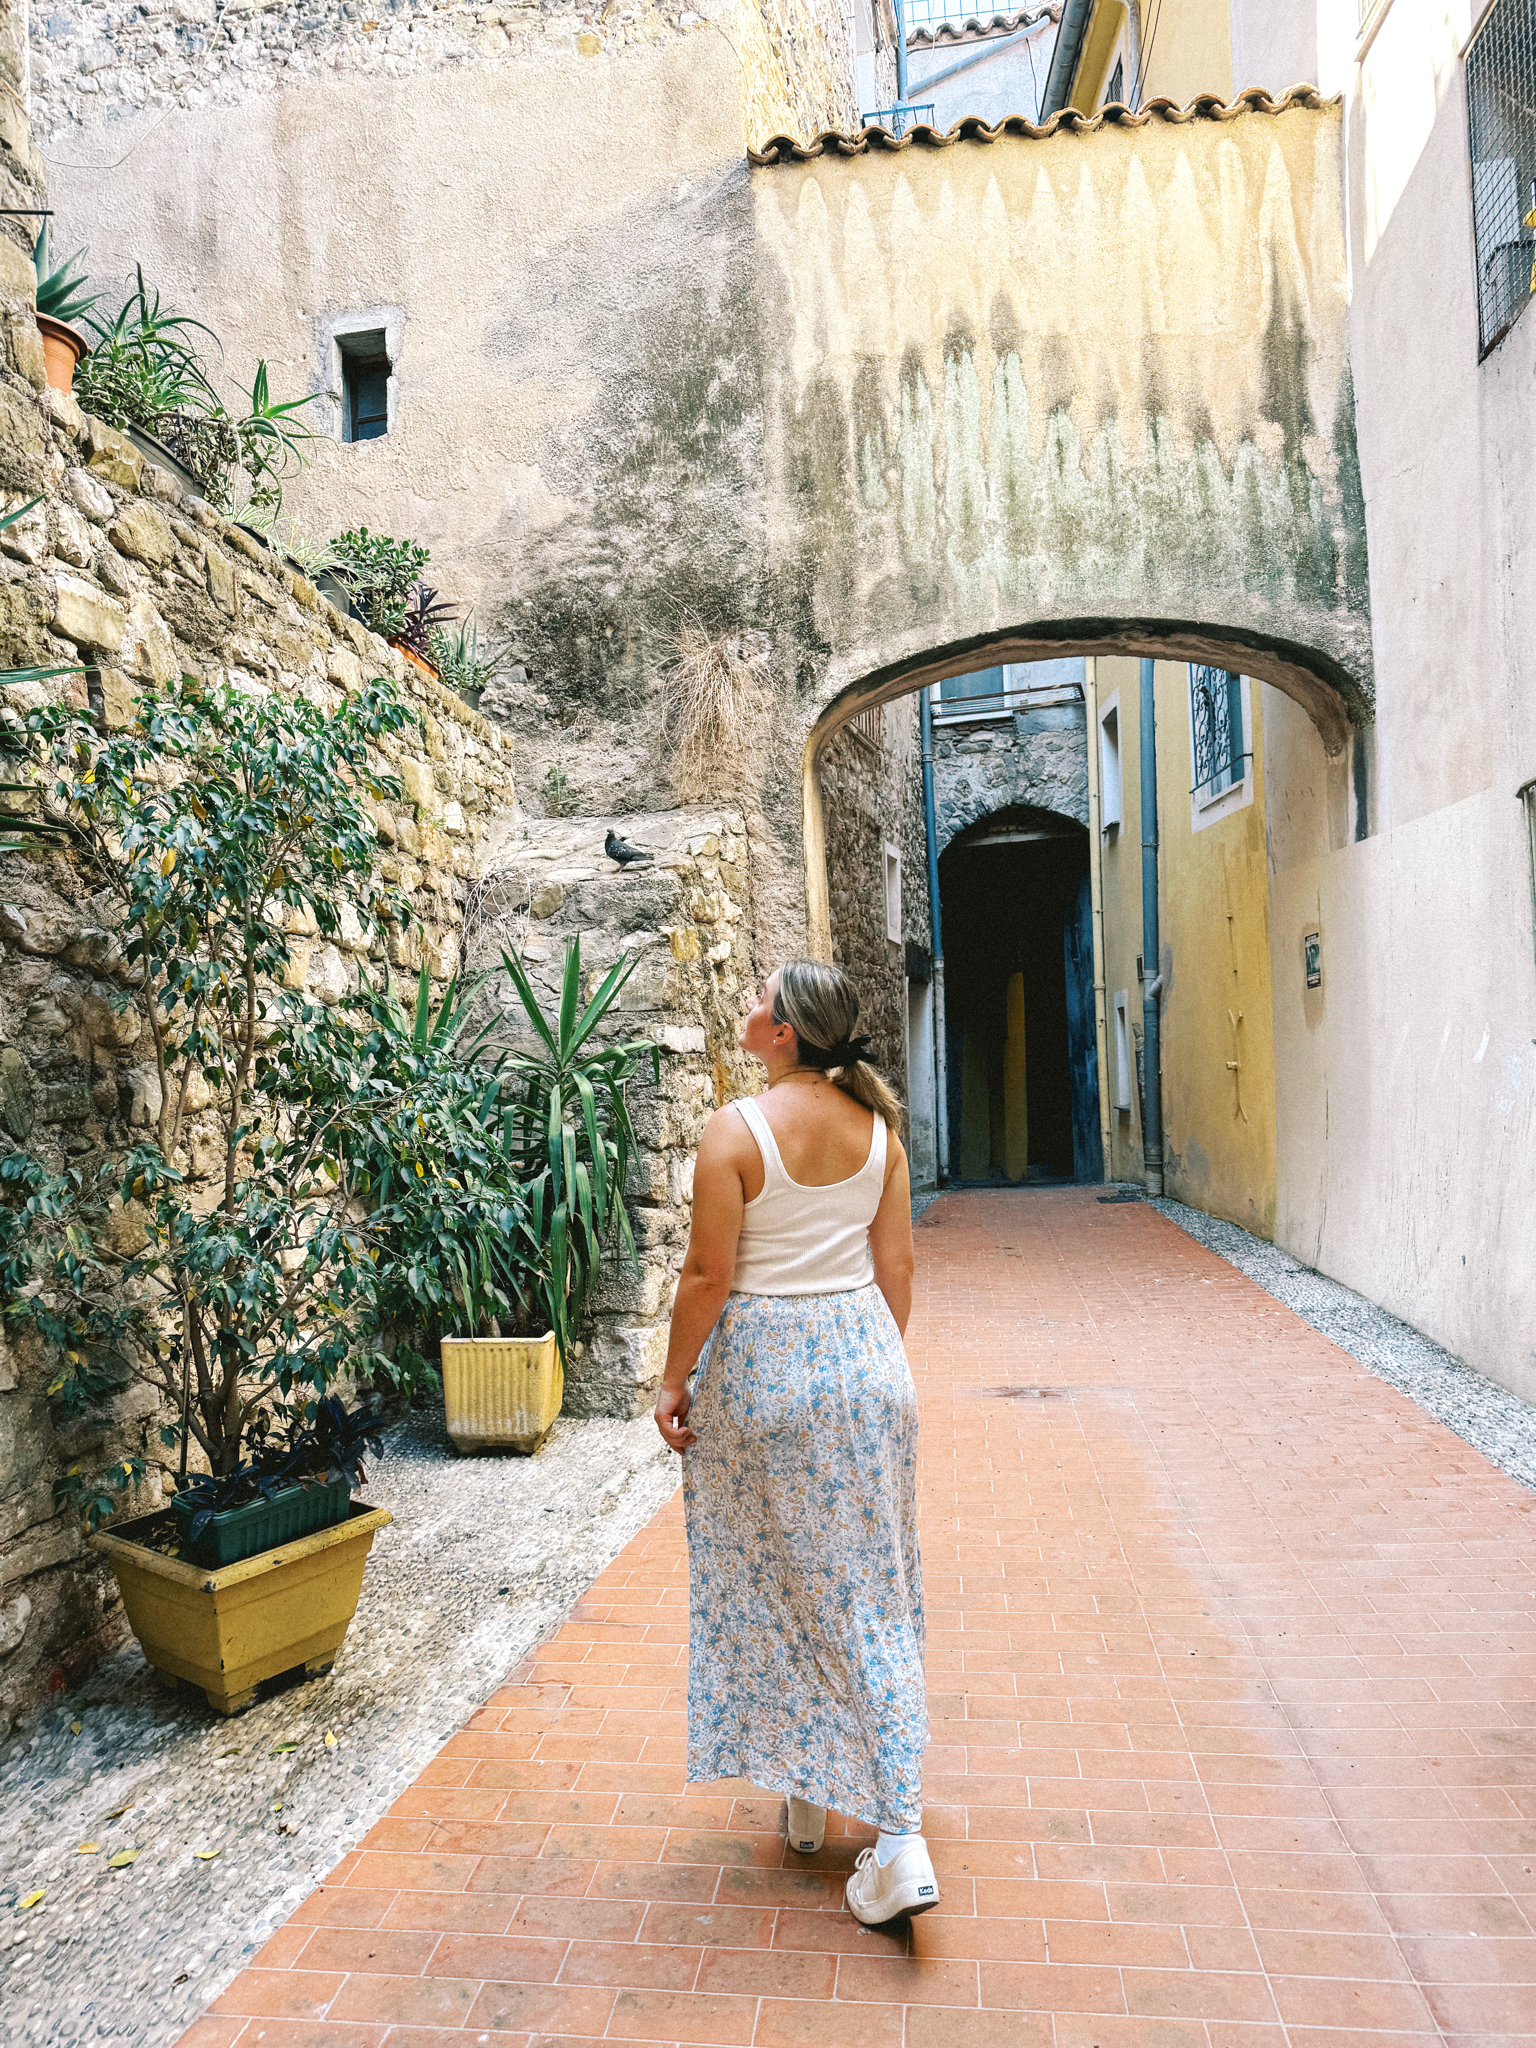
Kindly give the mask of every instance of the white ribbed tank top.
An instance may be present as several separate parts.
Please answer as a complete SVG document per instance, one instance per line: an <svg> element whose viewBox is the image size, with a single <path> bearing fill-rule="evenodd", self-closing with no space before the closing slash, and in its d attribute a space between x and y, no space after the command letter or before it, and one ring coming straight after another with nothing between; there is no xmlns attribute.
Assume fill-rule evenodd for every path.
<svg viewBox="0 0 1536 2048"><path fill-rule="evenodd" d="M751 1295L805 1295L849 1291L872 1284L875 1274L867 1235L882 1198L887 1152L887 1125L875 1114L869 1156L858 1173L828 1186L812 1187L795 1182L787 1175L769 1124L754 1100L746 1098L734 1102L759 1146L765 1173L763 1190L745 1206L731 1291Z"/></svg>

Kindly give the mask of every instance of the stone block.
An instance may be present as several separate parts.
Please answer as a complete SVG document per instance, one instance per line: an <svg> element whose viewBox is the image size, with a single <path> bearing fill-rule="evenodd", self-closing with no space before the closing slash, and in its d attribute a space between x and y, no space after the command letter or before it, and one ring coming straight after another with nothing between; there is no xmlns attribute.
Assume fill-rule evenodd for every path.
<svg viewBox="0 0 1536 2048"><path fill-rule="evenodd" d="M156 506L142 500L133 500L124 506L109 530L109 539L120 552L152 566L159 566L172 558L176 552L176 541L167 518Z"/></svg>
<svg viewBox="0 0 1536 2048"><path fill-rule="evenodd" d="M48 390L45 356L41 336L31 315L24 313L8 318L6 323L8 351L15 368L38 393Z"/></svg>
<svg viewBox="0 0 1536 2048"><path fill-rule="evenodd" d="M99 669L102 695L103 719L108 730L121 730L131 725L137 715L138 689L125 673L113 667L104 666Z"/></svg>
<svg viewBox="0 0 1536 2048"><path fill-rule="evenodd" d="M353 694L361 690L363 679L362 667L355 655L342 648L333 646L327 650L327 674L330 680Z"/></svg>
<svg viewBox="0 0 1536 2048"><path fill-rule="evenodd" d="M0 385L0 483L12 489L34 490L41 480L46 449L43 416L35 400L29 396L23 397L10 387Z"/></svg>
<svg viewBox="0 0 1536 2048"><path fill-rule="evenodd" d="M125 667L140 674L147 674L159 685L165 685L175 678L180 669L170 631L146 595L139 595L129 607L122 645L122 655Z"/></svg>
<svg viewBox="0 0 1536 2048"><path fill-rule="evenodd" d="M206 566L209 594L222 611L234 616L237 608L235 570L228 558L211 546L207 551Z"/></svg>
<svg viewBox="0 0 1536 2048"><path fill-rule="evenodd" d="M100 525L108 521L113 517L115 504L110 492L95 478L79 467L72 467L66 471L64 482L66 492L76 507L90 519Z"/></svg>
<svg viewBox="0 0 1536 2048"><path fill-rule="evenodd" d="M33 260L19 244L6 234L0 236L0 295L31 300L35 297L36 274Z"/></svg>
<svg viewBox="0 0 1536 2048"><path fill-rule="evenodd" d="M407 757L399 765L399 778L409 800L420 808L435 808L437 799L435 780L430 763Z"/></svg>
<svg viewBox="0 0 1536 2048"><path fill-rule="evenodd" d="M143 456L126 436L86 413L83 417L83 437L87 453L87 469L103 482L114 483L128 490L139 492L143 474Z"/></svg>
<svg viewBox="0 0 1536 2048"><path fill-rule="evenodd" d="M123 645L125 616L123 607L95 585L78 578L61 574L57 578L53 622L55 630L78 647L116 653Z"/></svg>
<svg viewBox="0 0 1536 2048"><path fill-rule="evenodd" d="M17 1143L24 1142L31 1133L36 1114L36 1093L30 1067L22 1054L13 1047L0 1048L0 1127Z"/></svg>
<svg viewBox="0 0 1536 2048"><path fill-rule="evenodd" d="M550 881L541 884L530 893L529 912L531 917L541 920L555 916L563 907L565 900L565 888L558 882Z"/></svg>

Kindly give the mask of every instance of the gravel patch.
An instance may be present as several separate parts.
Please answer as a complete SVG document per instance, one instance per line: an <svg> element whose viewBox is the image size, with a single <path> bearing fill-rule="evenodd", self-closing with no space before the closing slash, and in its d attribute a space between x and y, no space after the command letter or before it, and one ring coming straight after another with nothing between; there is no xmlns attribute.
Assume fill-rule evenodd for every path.
<svg viewBox="0 0 1536 2048"><path fill-rule="evenodd" d="M1525 1486L1536 1490L1536 1408L1482 1375L1405 1322L1240 1227L1168 1199L1153 1199L1150 1204L1202 1245L1215 1252L1350 1355L1375 1376L1387 1382Z"/></svg>
<svg viewBox="0 0 1536 2048"><path fill-rule="evenodd" d="M397 1518L375 1538L357 1616L331 1675L272 1694L230 1721L214 1715L197 1695L162 1693L134 1645L105 1660L67 1700L24 1725L0 1756L0 2019L7 2044L173 2043L535 1643L551 1632L594 1578L672 1495L680 1474L648 1416L635 1421L561 1420L536 1458L456 1457L436 1415L413 1415L391 1429L364 1493ZM131 1849L136 1860L114 1870L109 1859ZM22 1910L21 1899L43 1889L42 1903Z"/></svg>

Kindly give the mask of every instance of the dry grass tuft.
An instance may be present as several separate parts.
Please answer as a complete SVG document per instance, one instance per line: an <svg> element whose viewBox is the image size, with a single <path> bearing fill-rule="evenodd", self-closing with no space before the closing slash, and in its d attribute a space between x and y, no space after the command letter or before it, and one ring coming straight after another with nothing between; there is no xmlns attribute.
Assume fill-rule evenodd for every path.
<svg viewBox="0 0 1536 2048"><path fill-rule="evenodd" d="M676 782L701 788L716 787L738 769L755 727L769 701L766 657L747 648L740 633L711 634L695 620L684 618L674 638L675 657L662 672L661 738Z"/></svg>

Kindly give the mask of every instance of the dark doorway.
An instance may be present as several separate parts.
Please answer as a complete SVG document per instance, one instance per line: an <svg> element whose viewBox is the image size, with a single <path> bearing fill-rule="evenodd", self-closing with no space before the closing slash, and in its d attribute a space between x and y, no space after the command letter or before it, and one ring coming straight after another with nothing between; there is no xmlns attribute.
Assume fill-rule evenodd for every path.
<svg viewBox="0 0 1536 2048"><path fill-rule="evenodd" d="M965 1181L1092 1180L1102 1178L1086 830L1060 814L1017 807L992 814L951 844L940 858L940 884L944 937L951 1178Z"/></svg>

